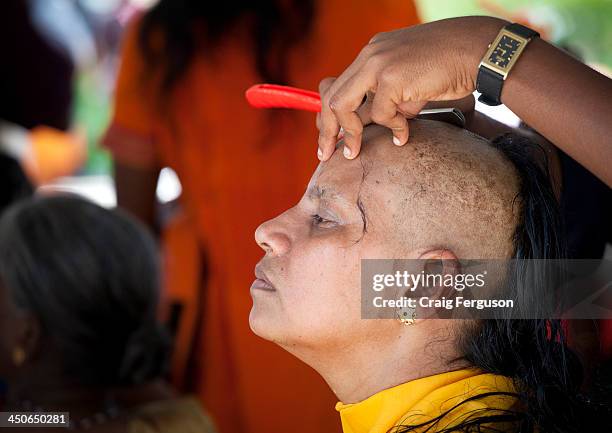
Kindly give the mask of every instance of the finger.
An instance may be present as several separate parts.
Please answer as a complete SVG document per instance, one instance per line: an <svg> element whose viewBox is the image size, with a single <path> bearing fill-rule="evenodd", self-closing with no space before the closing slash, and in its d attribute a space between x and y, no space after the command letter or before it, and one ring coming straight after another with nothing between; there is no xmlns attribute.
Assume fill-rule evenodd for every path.
<svg viewBox="0 0 612 433"><path fill-rule="evenodd" d="M359 53L355 59L337 78L337 85L338 87L342 85L352 77L364 68L368 63L372 63L372 58L376 56L376 47L372 44L368 44L362 48Z"/></svg>
<svg viewBox="0 0 612 433"><path fill-rule="evenodd" d="M368 43L371 45L376 45L374 44L380 43L393 38L397 33L398 31L403 29L398 29L400 30L393 30L385 32L381 32L376 34L370 39Z"/></svg>
<svg viewBox="0 0 612 433"><path fill-rule="evenodd" d="M399 113L405 118L409 125L410 124L409 120L414 118L418 116L420 112L426 105L426 101L406 101L399 104L398 109Z"/></svg>
<svg viewBox="0 0 612 433"><path fill-rule="evenodd" d="M372 123L371 114L372 102L375 94L373 92L369 92L365 102L358 108L356 112L360 119L364 127Z"/></svg>
<svg viewBox="0 0 612 433"><path fill-rule="evenodd" d="M321 111L317 117L317 125L319 129L318 148L317 155L320 161L325 161L331 157L335 149L336 139L340 130L340 126L334 114L329 107L329 95L333 88L335 78L327 78L322 80L319 86L319 90L321 98Z"/></svg>
<svg viewBox="0 0 612 433"><path fill-rule="evenodd" d="M321 116L320 113L317 113L316 116L316 125L317 129L320 129L321 120ZM344 133L343 129L341 127L337 136L337 140L339 140L343 137Z"/></svg>
<svg viewBox="0 0 612 433"><path fill-rule="evenodd" d="M372 103L371 114L372 121L376 123L387 127L391 129L393 136L393 142L395 145L402 146L408 141L409 133L409 127L406 118L398 109L398 103L400 96L391 84L387 81L380 81L376 94Z"/></svg>
<svg viewBox="0 0 612 433"><path fill-rule="evenodd" d="M328 77L321 81L319 85L319 93L322 94L328 91L328 90L334 82L336 80L332 77ZM320 129L321 120L321 116L320 113L317 113L316 118L316 123L317 129ZM343 137L344 133L343 129L341 127L340 130L337 136L337 140L339 140Z"/></svg>
<svg viewBox="0 0 612 433"><path fill-rule="evenodd" d="M337 79L336 77L327 77L320 81L318 89L319 90L319 94L322 95L328 91Z"/></svg>
<svg viewBox="0 0 612 433"><path fill-rule="evenodd" d="M320 129L320 113L317 113L316 116L316 125L317 129ZM337 140L339 140L344 136L344 132L342 128L340 128L340 130L337 136Z"/></svg>
<svg viewBox="0 0 612 433"><path fill-rule="evenodd" d="M374 86L375 82L373 73L365 69L363 69L344 83L331 95L329 103L330 107L338 122L344 131L344 154L347 158L352 159L358 155L360 150L363 127L363 123L357 112L367 94Z"/></svg>
<svg viewBox="0 0 612 433"><path fill-rule="evenodd" d="M405 118L410 119L415 117L419 115L420 111L427 105L427 101L415 101L407 100L409 101L404 101L398 104L397 109Z"/></svg>
<svg viewBox="0 0 612 433"><path fill-rule="evenodd" d="M319 159L323 161L329 159L335 150L336 144L333 139L334 133L341 126L331 110L328 110L329 104L329 100L334 93L334 89L338 89L342 87L364 67L375 53L372 46L367 44L360 52L356 59L344 70L340 76L335 79L326 79L321 82L319 91L322 101L322 105L321 114L319 118Z"/></svg>
<svg viewBox="0 0 612 433"><path fill-rule="evenodd" d="M364 127L373 123L371 116L371 103L368 107L364 106L361 106L356 112L360 119L362 124Z"/></svg>
<svg viewBox="0 0 612 433"><path fill-rule="evenodd" d="M344 125L341 127L342 137L344 141L343 154L346 158L350 159L354 158L359 154L363 129L363 125L360 118L355 111L343 110L338 110L332 108L340 125Z"/></svg>

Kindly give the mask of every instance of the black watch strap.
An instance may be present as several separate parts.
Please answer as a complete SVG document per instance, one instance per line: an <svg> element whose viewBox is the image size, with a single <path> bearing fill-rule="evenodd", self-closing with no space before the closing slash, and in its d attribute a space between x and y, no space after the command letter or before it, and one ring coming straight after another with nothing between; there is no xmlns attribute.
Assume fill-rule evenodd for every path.
<svg viewBox="0 0 612 433"><path fill-rule="evenodd" d="M490 69L485 66L481 65L478 72L476 86L481 95L478 99L481 102L487 105L494 106L501 105L501 94L504 81L504 77L500 74ZM517 23L513 23L505 26L504 29L517 35L525 39L530 40L539 36L539 33L529 28Z"/></svg>
<svg viewBox="0 0 612 433"><path fill-rule="evenodd" d="M504 28L526 39L532 39L536 37L539 37L539 33L527 27L517 23L513 23L506 26Z"/></svg>
<svg viewBox="0 0 612 433"><path fill-rule="evenodd" d="M478 101L490 106L494 106L501 105L501 94L504 81L501 75L485 67L480 66L477 77L477 91L481 93Z"/></svg>

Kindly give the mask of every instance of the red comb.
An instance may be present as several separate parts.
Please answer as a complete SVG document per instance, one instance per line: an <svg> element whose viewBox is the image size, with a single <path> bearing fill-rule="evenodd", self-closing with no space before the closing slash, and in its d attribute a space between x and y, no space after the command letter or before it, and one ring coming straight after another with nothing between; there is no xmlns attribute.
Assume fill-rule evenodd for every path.
<svg viewBox="0 0 612 433"><path fill-rule="evenodd" d="M257 108L285 108L296 109L314 112L321 112L321 101L319 93L312 91L287 86L268 84L258 84L252 86L245 92L245 96L250 105Z"/></svg>
<svg viewBox="0 0 612 433"><path fill-rule="evenodd" d="M294 87L270 84L258 84L252 86L245 91L245 96L249 104L256 108L283 108L303 110L317 113L321 111L321 99L319 93ZM425 109L420 111L417 118L441 121L454 125L460 128L465 128L466 122L464 114L459 107L462 105L463 100L453 102L457 102L457 108L439 108ZM471 109L467 107L469 111L473 110L473 104Z"/></svg>

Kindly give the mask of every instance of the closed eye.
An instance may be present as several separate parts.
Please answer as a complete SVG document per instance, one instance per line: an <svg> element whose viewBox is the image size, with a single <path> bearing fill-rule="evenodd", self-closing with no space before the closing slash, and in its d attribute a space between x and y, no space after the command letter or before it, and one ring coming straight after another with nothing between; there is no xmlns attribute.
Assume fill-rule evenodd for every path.
<svg viewBox="0 0 612 433"><path fill-rule="evenodd" d="M335 224L335 221L329 220L324 218L317 214L312 214L311 217L314 226L320 226L324 227L329 226Z"/></svg>

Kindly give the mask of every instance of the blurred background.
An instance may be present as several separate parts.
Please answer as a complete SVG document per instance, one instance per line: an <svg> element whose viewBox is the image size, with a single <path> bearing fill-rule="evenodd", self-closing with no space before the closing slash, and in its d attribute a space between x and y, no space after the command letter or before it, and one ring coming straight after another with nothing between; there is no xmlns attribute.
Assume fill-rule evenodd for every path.
<svg viewBox="0 0 612 433"><path fill-rule="evenodd" d="M70 136L62 137L48 133L40 139L48 142L47 146L40 145L36 156L41 186L47 188L76 191L105 206L115 206L116 200L111 174L112 162L108 152L100 147L100 140L110 121L113 102L113 90L118 67L118 58L122 33L131 17L152 7L157 0L29 0L31 21L41 36L62 51L70 60L74 69L70 82L72 94L69 124ZM420 19L424 22L462 15L492 15L524 23L537 29L546 39L564 47L598 70L609 74L612 66L612 2L605 0L419 0L415 2ZM158 199L164 204L175 199L181 194L181 186L175 172L165 167L161 172L157 190ZM489 108L479 104L478 109L505 123L513 124L518 121L505 107ZM70 138L84 142L81 149Z"/></svg>

